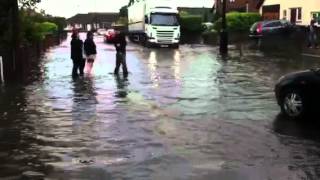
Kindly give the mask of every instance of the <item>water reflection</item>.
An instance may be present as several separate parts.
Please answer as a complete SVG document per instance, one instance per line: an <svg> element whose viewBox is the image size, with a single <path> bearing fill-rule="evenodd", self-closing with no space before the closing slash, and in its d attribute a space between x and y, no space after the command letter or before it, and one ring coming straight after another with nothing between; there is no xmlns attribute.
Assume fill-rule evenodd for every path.
<svg viewBox="0 0 320 180"><path fill-rule="evenodd" d="M180 84L181 78L181 56L180 51L176 50L178 51L175 51L174 58L174 67L173 65L175 79L176 83Z"/></svg>
<svg viewBox="0 0 320 180"><path fill-rule="evenodd" d="M149 52L148 56L147 67L149 71L150 77L150 79L152 83L153 88L159 88L159 86L166 84L168 80L174 80L176 85L180 84L181 82L181 55L179 50L163 49L157 49Z"/></svg>
<svg viewBox="0 0 320 180"><path fill-rule="evenodd" d="M291 136L289 137L306 139L318 142L320 143L320 124L318 121L317 123L317 118L306 118L302 120L291 120L285 117L281 114L279 114L276 118L273 124L274 131L280 135Z"/></svg>
<svg viewBox="0 0 320 180"><path fill-rule="evenodd" d="M270 121L280 110L274 101L273 84L284 73L320 65L317 60L302 61L289 58L267 58L261 53L254 51L249 54L245 52L243 58L231 57L229 61L223 61L208 47L182 45L179 50L163 49L154 49L127 53L132 74L129 78L122 76L114 76L106 73L112 71L114 61L97 61L98 65L93 77L86 77L70 80L69 42L65 42L60 46L47 53L45 63L45 80L26 87L9 89L0 93L0 178L14 176L19 176L21 172L28 170L43 172L48 175L48 179L229 179L249 179L236 174L249 174L250 179L264 179L272 175L272 179L289 179L293 177L319 179L315 174L319 168L319 144L320 134L317 127L312 123L303 123L284 120L280 117L273 122L274 131L270 131ZM114 52L102 51L113 46L101 43L98 44L102 57L113 60ZM291 171L291 167L305 171L303 175ZM221 175L210 174L225 168L227 172ZM308 170L313 171L308 177Z"/></svg>
<svg viewBox="0 0 320 180"><path fill-rule="evenodd" d="M278 134L278 138L281 144L283 144L285 151L289 153L288 157L284 158L291 164L288 167L291 172L298 172L301 179L319 179L320 177L319 160L320 156L319 152L320 148L320 125L316 118L306 119L299 121L295 121L287 119L280 114L279 114L273 123L273 127L274 131ZM307 177L303 178L302 177Z"/></svg>
<svg viewBox="0 0 320 180"><path fill-rule="evenodd" d="M125 75L122 76L118 74L116 75L115 76L116 85L117 87L117 91L115 93L115 97L120 98L126 98L128 94L128 88L127 88L129 83L128 79L129 78Z"/></svg>
<svg viewBox="0 0 320 180"><path fill-rule="evenodd" d="M96 107L98 103L97 96L97 94L95 90L95 86L93 81L93 77L85 77L83 78L78 78L73 80L73 103L72 107L73 119L73 123L77 124L83 122L94 120L95 120L97 115L96 112Z"/></svg>
<svg viewBox="0 0 320 180"><path fill-rule="evenodd" d="M156 88L160 85L159 84L160 77L157 71L157 55L155 51L151 51L148 59L148 68L150 72L150 76L151 80L153 83L153 87Z"/></svg>

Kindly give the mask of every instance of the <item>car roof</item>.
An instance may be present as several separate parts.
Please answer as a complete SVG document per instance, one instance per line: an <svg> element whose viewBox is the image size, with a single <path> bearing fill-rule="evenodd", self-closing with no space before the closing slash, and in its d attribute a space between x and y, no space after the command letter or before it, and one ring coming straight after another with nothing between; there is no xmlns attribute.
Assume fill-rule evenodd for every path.
<svg viewBox="0 0 320 180"><path fill-rule="evenodd" d="M260 23L267 24L275 22L287 23L291 23L289 21L285 20L263 20L265 21L260 21Z"/></svg>

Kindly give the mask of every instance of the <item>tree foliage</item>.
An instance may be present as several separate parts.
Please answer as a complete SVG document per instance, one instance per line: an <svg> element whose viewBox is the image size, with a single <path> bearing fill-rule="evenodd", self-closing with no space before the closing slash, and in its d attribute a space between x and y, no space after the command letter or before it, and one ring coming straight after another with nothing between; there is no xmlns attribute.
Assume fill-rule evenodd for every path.
<svg viewBox="0 0 320 180"><path fill-rule="evenodd" d="M122 9L119 10L119 16L122 17L128 17L128 6L124 6L120 8Z"/></svg>
<svg viewBox="0 0 320 180"><path fill-rule="evenodd" d="M202 30L202 26L201 25L203 21L203 19L201 15L195 15L188 13L190 12L184 11L180 11L179 14L179 19L182 33L183 32L200 32Z"/></svg>
<svg viewBox="0 0 320 180"><path fill-rule="evenodd" d="M33 7L36 5L36 4L41 2L41 0L18 0L19 4L23 7L30 7L28 8Z"/></svg>
<svg viewBox="0 0 320 180"><path fill-rule="evenodd" d="M226 17L227 21L227 25L228 31L233 32L248 32L251 26L256 22L261 20L261 15L257 13L247 13L233 12L229 12L231 13L227 13ZM220 17L214 24L214 28L218 31L220 31L222 26L222 20Z"/></svg>
<svg viewBox="0 0 320 180"><path fill-rule="evenodd" d="M20 9L21 26L22 40L25 42L29 42L42 40L45 36L47 34L55 34L58 32L62 32L65 27L67 23L66 24L66 19L61 17L54 17L46 14L42 12L42 13L35 12L34 10L30 9Z"/></svg>
<svg viewBox="0 0 320 180"><path fill-rule="evenodd" d="M135 0L129 0L128 6L129 6L133 4Z"/></svg>

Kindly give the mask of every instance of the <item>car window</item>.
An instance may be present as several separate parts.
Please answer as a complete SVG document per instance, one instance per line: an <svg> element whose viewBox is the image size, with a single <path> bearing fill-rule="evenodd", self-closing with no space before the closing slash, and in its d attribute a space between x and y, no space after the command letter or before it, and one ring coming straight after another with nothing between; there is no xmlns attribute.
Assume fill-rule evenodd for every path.
<svg viewBox="0 0 320 180"><path fill-rule="evenodd" d="M258 25L260 22L257 22L253 24L250 29L252 31L256 30Z"/></svg>
<svg viewBox="0 0 320 180"><path fill-rule="evenodd" d="M292 26L292 24L288 21L281 21L281 23L285 26Z"/></svg>
<svg viewBox="0 0 320 180"><path fill-rule="evenodd" d="M282 26L281 22L277 21L273 22L271 22L265 25L265 27L277 27Z"/></svg>

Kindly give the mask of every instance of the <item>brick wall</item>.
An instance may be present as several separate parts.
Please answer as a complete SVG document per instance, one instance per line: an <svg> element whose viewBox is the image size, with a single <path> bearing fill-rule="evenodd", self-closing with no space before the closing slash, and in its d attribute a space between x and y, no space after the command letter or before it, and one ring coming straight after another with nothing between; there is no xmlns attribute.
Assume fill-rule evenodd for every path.
<svg viewBox="0 0 320 180"><path fill-rule="evenodd" d="M259 1L260 0L227 0L227 12L233 11L246 12L247 10L247 3L248 5L248 11L251 12L257 12L260 10L257 8ZM216 4L217 12L221 13L222 11L222 1L220 0L215 0L216 2Z"/></svg>

